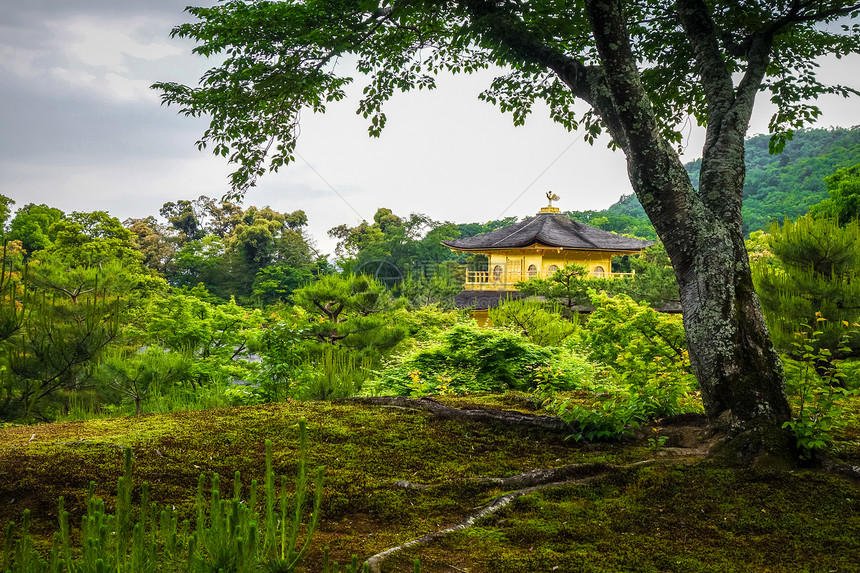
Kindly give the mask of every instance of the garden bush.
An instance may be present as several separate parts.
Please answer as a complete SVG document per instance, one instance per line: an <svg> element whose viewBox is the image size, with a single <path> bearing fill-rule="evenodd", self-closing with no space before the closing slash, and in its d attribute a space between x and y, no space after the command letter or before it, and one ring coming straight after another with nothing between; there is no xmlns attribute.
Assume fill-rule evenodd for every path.
<svg viewBox="0 0 860 573"><path fill-rule="evenodd" d="M685 343L685 336L681 316L658 312L646 305L637 303L628 296L621 294L610 296L604 293L592 293L592 302L596 309L590 316L582 337L582 341L591 359L604 364L611 369L609 373L617 382L637 388L645 389L651 386L666 388L676 386L685 390L697 388L697 384L692 372Z"/></svg>
<svg viewBox="0 0 860 573"><path fill-rule="evenodd" d="M375 390L381 393L421 395L440 393L498 392L508 390L532 390L540 384L550 383L560 389L572 389L590 384L594 370L589 362L570 349L558 347L552 348L540 346L518 333L509 330L480 328L475 323L463 323L441 332L431 340L397 356L381 372L375 384Z"/></svg>
<svg viewBox="0 0 860 573"><path fill-rule="evenodd" d="M496 308L489 310L489 316L492 322L496 327L509 328L518 331L535 343L544 346L557 346L563 341L577 332L579 327L579 313L573 313L570 319L562 319L558 302L546 304L542 302L530 300L508 300Z"/></svg>

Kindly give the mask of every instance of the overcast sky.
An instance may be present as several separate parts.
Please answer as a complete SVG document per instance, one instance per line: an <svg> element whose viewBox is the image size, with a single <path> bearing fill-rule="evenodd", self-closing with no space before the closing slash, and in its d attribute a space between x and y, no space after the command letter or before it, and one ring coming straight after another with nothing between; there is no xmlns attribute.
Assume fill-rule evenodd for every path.
<svg viewBox="0 0 860 573"><path fill-rule="evenodd" d="M169 38L171 26L189 20L183 12L187 0L0 0L0 193L15 199L18 208L30 202L43 203L69 211L106 210L120 219L156 215L163 202L207 196L220 198L228 189L226 160L196 150L195 143L206 123L177 115L174 108L161 107L158 94L148 88L154 81L196 82L208 62L190 54L192 43ZM509 117L475 97L488 84L489 76L441 77L436 92L419 92L396 96L387 108L388 124L380 140L367 137L367 121L356 115L356 98L332 104L325 115L304 114L297 163L265 177L247 196L244 205L269 205L278 211L306 210L310 232L324 252L334 249L325 232L333 226L370 220L378 207L388 207L402 215L418 211L440 221L468 222L534 214L544 203L547 189L560 195L562 210L603 209L631 191L622 154L606 149L605 141L593 147L582 141L580 133L569 133L538 112L522 127L514 127ZM818 125L847 127L860 123L860 100L822 99L824 113ZM860 57L822 61L821 78L860 87ZM749 134L765 132L770 110L762 98ZM685 160L700 157L701 134L692 131ZM358 77L355 93L364 85Z"/></svg>

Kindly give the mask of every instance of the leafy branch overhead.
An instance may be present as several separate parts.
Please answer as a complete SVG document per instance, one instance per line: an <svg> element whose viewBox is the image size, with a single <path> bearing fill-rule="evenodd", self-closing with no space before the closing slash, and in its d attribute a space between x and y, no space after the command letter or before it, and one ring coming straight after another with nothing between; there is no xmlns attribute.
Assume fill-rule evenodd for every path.
<svg viewBox="0 0 860 573"><path fill-rule="evenodd" d="M165 104L178 106L181 114L212 118L197 145L238 164L232 178L233 196L239 196L268 170L274 171L293 160L301 110L324 112L328 102L341 100L356 71L370 78L357 109L370 122L369 133L377 137L387 122L382 105L397 92L435 87L435 76L441 72L470 73L486 69L498 74L479 97L512 114L515 125L525 121L537 101L547 105L551 118L569 130L584 128L589 141L605 130L622 149L629 152L631 134L624 120L639 103L618 101L610 93L607 73L617 82L613 66L622 65L621 52L629 48L638 68L643 100L652 110L660 133L667 142L680 145L679 125L689 116L700 124L733 121L733 106L765 90L777 107L771 121L772 151L780 150L792 132L820 115L814 99L820 95L857 93L845 85L825 85L818 79L815 58L829 53L839 57L858 51L858 23L842 23L856 14L860 4L847 2L771 1L753 5L722 1L710 7L699 1L625 3L622 10L605 2L490 2L485 0L419 1L320 0L275 2L231 0L212 7L191 7L186 10L197 20L175 27L172 36L196 40L195 53L221 61L204 74L196 88L171 82L155 83ZM589 105L585 112L573 107L576 98Z"/></svg>

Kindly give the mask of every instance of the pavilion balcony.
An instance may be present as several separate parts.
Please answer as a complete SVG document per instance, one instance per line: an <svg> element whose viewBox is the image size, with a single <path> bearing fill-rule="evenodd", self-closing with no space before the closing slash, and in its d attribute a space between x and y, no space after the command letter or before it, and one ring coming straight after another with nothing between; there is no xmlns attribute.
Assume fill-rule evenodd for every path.
<svg viewBox="0 0 860 573"><path fill-rule="evenodd" d="M535 278L547 278L555 272L555 269L544 271L478 271L466 270L464 290L491 291L516 291L516 283ZM595 271L590 274L590 278L608 278L613 279L632 278L636 273L611 273Z"/></svg>

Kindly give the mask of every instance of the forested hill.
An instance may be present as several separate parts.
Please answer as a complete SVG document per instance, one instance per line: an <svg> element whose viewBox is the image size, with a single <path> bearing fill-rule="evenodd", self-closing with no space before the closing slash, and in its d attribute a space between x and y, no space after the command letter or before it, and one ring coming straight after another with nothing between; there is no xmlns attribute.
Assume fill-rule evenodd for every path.
<svg viewBox="0 0 860 573"><path fill-rule="evenodd" d="M852 128L810 129L796 132L793 140L789 141L782 154L772 155L768 152L769 135L759 135L747 140L746 149L747 174L744 189L743 217L745 233L765 228L773 220L781 221L787 217L793 219L807 212L810 207L828 197L824 178L839 169L860 163L860 125ZM635 196L624 196L604 212L609 217L623 215L642 218L646 217ZM697 187L701 159L684 165Z"/></svg>

